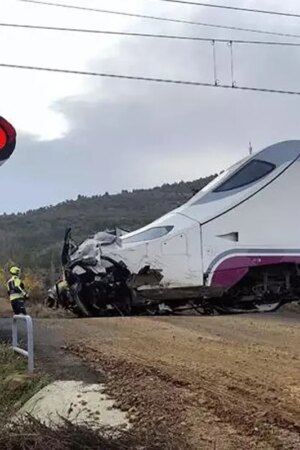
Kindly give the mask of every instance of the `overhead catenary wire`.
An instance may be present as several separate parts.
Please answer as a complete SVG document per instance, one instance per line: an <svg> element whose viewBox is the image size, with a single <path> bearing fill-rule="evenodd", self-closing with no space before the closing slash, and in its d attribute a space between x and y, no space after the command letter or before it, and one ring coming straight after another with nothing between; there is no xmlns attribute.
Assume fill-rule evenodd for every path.
<svg viewBox="0 0 300 450"><path fill-rule="evenodd" d="M227 84L219 84L204 82L173 79L149 77L147 76L141 76L118 74L106 73L78 70L62 69L46 67L12 64L0 63L0 68L28 70L64 74L90 76L96 77L129 80L158 83L163 84L163 83L168 84L202 87L216 87L226 89L270 93L293 95L300 96L300 91L266 88L260 88L248 86L243 86Z"/></svg>
<svg viewBox="0 0 300 450"><path fill-rule="evenodd" d="M255 13L273 15L289 17L300 18L300 14L295 13L285 12L270 10L266 10L247 8L242 7L211 3L201 2L189 0L160 0L158 1L173 3L189 5L219 9L234 11L244 12L251 13Z"/></svg>
<svg viewBox="0 0 300 450"><path fill-rule="evenodd" d="M221 43L244 44L254 45L287 46L298 47L300 46L300 42L267 41L257 40L229 39L210 37L177 35L161 34L149 33L131 32L107 30L86 29L80 28L58 27L47 26L28 24L0 23L0 28L17 28L35 30L55 31L64 32L84 33L89 34L97 34L112 35L134 37L138 37L177 40L185 40L205 42L212 42L212 41Z"/></svg>
<svg viewBox="0 0 300 450"><path fill-rule="evenodd" d="M244 32L262 34L266 35L283 37L292 38L300 38L300 34L295 34L251 28L209 23L184 19L166 17L153 15L149 15L134 13L123 11L116 11L107 9L103 9L88 7L58 3L50 2L44 2L37 0L17 0L17 1L44 6L48 6L64 8L77 10L82 11L88 11L121 16L151 20L174 23L178 23L182 24L198 26L209 28L221 29L235 31L240 31Z"/></svg>

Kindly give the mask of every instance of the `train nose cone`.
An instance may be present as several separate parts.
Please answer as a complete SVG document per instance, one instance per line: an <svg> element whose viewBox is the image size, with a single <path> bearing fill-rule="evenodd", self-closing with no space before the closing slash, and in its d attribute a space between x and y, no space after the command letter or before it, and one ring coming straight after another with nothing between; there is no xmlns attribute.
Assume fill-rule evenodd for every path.
<svg viewBox="0 0 300 450"><path fill-rule="evenodd" d="M16 145L16 131L14 128L7 120L0 116L0 163L1 165L10 157L14 150Z"/></svg>

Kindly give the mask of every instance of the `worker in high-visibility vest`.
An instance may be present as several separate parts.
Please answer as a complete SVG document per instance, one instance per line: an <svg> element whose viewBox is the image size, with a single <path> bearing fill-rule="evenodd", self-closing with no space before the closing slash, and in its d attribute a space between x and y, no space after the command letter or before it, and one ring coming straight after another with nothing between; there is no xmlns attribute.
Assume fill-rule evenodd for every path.
<svg viewBox="0 0 300 450"><path fill-rule="evenodd" d="M67 308L69 301L69 288L68 284L64 278L62 279L60 279L56 284L56 290L58 302L63 308Z"/></svg>
<svg viewBox="0 0 300 450"><path fill-rule="evenodd" d="M18 315L22 314L26 315L25 300L29 298L28 294L20 277L21 273L21 269L15 266L10 268L10 273L12 276L7 283L7 288L9 297L14 314Z"/></svg>
<svg viewBox="0 0 300 450"><path fill-rule="evenodd" d="M67 283L65 279L60 279L53 287L48 290L48 296L46 301L46 305L51 308L59 308L59 306L66 308L68 304L69 296L69 288Z"/></svg>

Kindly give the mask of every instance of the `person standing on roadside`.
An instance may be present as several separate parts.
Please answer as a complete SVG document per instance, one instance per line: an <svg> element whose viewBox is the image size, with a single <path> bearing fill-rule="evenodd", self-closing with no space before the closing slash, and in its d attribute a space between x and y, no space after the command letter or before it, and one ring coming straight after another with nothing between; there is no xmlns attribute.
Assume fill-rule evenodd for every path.
<svg viewBox="0 0 300 450"><path fill-rule="evenodd" d="M7 289L13 312L17 315L22 314L26 315L25 300L29 298L28 294L20 277L21 275L21 268L14 266L10 268L11 277L7 283Z"/></svg>

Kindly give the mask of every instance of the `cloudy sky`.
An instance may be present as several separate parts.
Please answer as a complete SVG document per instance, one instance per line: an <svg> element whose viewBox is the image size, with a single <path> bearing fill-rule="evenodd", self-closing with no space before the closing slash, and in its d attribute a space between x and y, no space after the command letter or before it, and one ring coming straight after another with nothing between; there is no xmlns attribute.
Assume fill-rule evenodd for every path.
<svg viewBox="0 0 300 450"><path fill-rule="evenodd" d="M0 212L24 211L83 195L91 195L157 185L167 182L195 179L218 171L247 154L249 140L255 151L280 140L300 138L299 115L300 97L207 88L148 83L26 71L0 68L0 84L1 114L13 122L18 132L18 144L15 154L1 169L0 186L2 197ZM188 80L213 82L212 44L187 41L163 40L0 28L1 53L0 63L19 64ZM124 17L99 13L35 5L14 0L1 0L1 22L124 31L148 32L237 39L284 40L275 37ZM299 30L300 19L242 13L168 3L157 0L61 0L60 3L94 7L231 25L294 33ZM235 78L238 84L243 85L300 90L300 47L234 46ZM242 5L246 7L283 10L300 13L299 0L269 0L243 0ZM225 83L230 82L230 68L229 49L226 44L217 44L218 78ZM219 0L222 4L242 6L239 0Z"/></svg>

